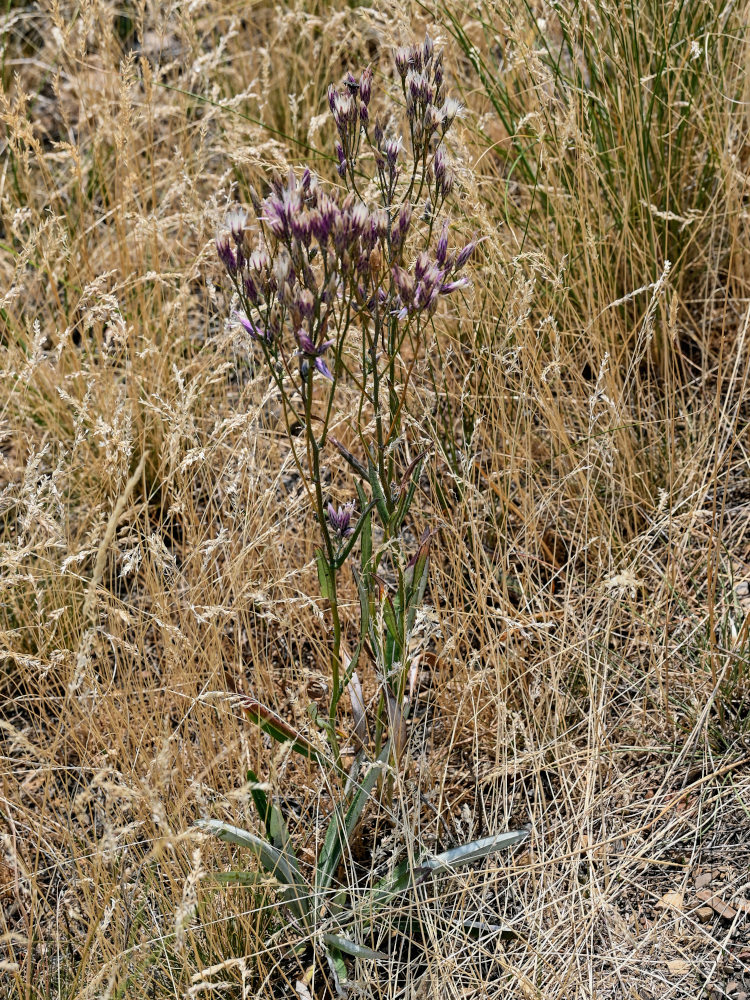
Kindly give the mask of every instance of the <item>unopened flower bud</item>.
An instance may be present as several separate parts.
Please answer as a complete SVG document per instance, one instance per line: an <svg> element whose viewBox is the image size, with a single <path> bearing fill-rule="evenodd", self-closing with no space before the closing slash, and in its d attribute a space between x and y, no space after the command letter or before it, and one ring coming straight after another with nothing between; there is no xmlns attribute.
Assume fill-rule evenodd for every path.
<svg viewBox="0 0 750 1000"><path fill-rule="evenodd" d="M445 174L447 163L445 152L442 145L437 147L437 149L434 155L432 164L435 177L438 182L442 180Z"/></svg>
<svg viewBox="0 0 750 1000"><path fill-rule="evenodd" d="M444 265L447 257L448 241L448 224L446 220L443 225L436 247L436 260L441 266Z"/></svg>
<svg viewBox="0 0 750 1000"><path fill-rule="evenodd" d="M459 270L464 266L471 256L479 243L483 240L473 240L468 244L457 254L454 268L455 272Z"/></svg>
<svg viewBox="0 0 750 1000"><path fill-rule="evenodd" d="M298 296L297 303L301 316L305 319L309 319L313 312L314 308L314 298L312 292L306 288L301 290Z"/></svg>
<svg viewBox="0 0 750 1000"><path fill-rule="evenodd" d="M254 306L259 300L259 293L255 282L250 275L245 275L243 278L243 290L246 297Z"/></svg>
<svg viewBox="0 0 750 1000"><path fill-rule="evenodd" d="M399 215L398 226L399 231L403 237L407 232L410 226L412 214L412 208L410 202L405 202L401 208Z"/></svg>
<svg viewBox="0 0 750 1000"><path fill-rule="evenodd" d="M345 153L341 143L336 143L335 149L338 160L338 164L337 169L340 177L345 177L346 173L347 163Z"/></svg>
<svg viewBox="0 0 750 1000"><path fill-rule="evenodd" d="M362 72L359 83L359 95L362 102L365 106L368 106L370 102L372 89L372 69L368 67Z"/></svg>
<svg viewBox="0 0 750 1000"><path fill-rule="evenodd" d="M238 269L237 260L228 235L223 234L216 238L216 245L217 253L222 264L230 275L234 275Z"/></svg>

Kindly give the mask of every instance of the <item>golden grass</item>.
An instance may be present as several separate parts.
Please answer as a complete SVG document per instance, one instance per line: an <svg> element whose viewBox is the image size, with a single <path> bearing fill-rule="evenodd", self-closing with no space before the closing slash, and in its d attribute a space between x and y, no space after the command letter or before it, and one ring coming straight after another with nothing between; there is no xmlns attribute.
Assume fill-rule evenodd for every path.
<svg viewBox="0 0 750 1000"><path fill-rule="evenodd" d="M644 175L631 116L637 97L615 78L617 169L606 174L586 126L586 101L562 100L539 57L527 5L282 3L64 3L9 5L3 15L0 189L0 565L0 777L0 996L22 1000L292 995L305 970L277 964L282 944L271 888L216 890L207 873L229 866L230 850L189 832L199 816L252 823L242 776L252 766L282 798L307 863L314 857L317 822L329 806L314 769L263 743L233 708L231 693L253 690L304 727L307 706L328 681L307 501L298 485L267 378L235 341L212 240L226 207L274 171L307 162L332 179L325 87L371 61L379 88L393 87L390 48L429 31L445 45L449 81L468 107L452 151L460 176L454 204L457 231L487 236L466 300L436 320L434 342L419 362L409 421L431 447L430 474L415 506L414 530L441 523L422 638L421 708L392 816L381 821L373 865L397 852L527 826L530 844L417 899L428 938L424 954L390 942L391 966L355 970L361 996L559 998L726 996L750 991L747 890L750 789L748 366L749 355L747 2L716 12L722 59L700 67L686 132L670 118L679 88L658 95L669 111L653 129L666 188ZM477 70L480 61L513 86L529 117L518 130L542 156L537 190L509 170L511 142ZM456 914L513 921L518 938L476 942L457 928ZM638 16L656 31L671 5L637 0ZM697 897L704 872L733 917ZM688 189L709 154L713 172L700 200ZM677 39L673 81L691 67L686 39ZM334 433L346 441L351 416L343 399ZM314 997L330 990L320 967L307 986ZM556 38L553 11L540 3L541 29ZM615 177L621 224L602 193ZM692 213L664 226L672 201ZM456 38L458 25L476 51L469 59ZM330 455L332 478L344 489L338 458ZM630 5L612 5L609 15L624 21Z"/></svg>

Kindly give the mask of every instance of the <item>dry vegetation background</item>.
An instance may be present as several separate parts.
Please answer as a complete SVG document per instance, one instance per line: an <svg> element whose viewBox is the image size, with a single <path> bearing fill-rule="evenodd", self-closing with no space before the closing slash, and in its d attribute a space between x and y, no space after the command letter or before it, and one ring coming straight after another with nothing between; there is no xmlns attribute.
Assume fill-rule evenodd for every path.
<svg viewBox="0 0 750 1000"><path fill-rule="evenodd" d="M370 63L378 89L396 90L390 51L428 30L444 46L449 87L468 107L451 149L458 175L453 214L461 237L488 236L464 301L437 316L408 416L431 449L413 519L417 535L426 524L441 523L422 637L419 706L397 804L380 831L375 857L526 826L532 835L525 845L451 881L453 894L424 899L425 949L393 950L390 965L356 969L357 996L572 998L739 997L750 994L750 476L746 400L750 359L750 259L748 257L748 5L654 0L556 4L575 22L588 49L578 87L562 83L543 51L561 40L555 5L377 2L7 2L2 13L0 118L0 997L85 998L305 996L289 963L279 965L279 917L268 890L216 889L208 875L229 866L232 850L188 832L198 817L252 823L242 776L250 765L273 787L294 819L303 859L311 860L318 818L327 811L314 767L264 743L232 705L232 692L252 691L303 728L307 707L326 688L324 612L317 601L311 526L267 379L236 341L212 242L218 222L273 171L308 163L332 181L326 86ZM445 913L498 915L517 930L517 938L481 941L445 929ZM335 419L344 437L349 419L344 404ZM305 988L326 996L325 975Z"/></svg>

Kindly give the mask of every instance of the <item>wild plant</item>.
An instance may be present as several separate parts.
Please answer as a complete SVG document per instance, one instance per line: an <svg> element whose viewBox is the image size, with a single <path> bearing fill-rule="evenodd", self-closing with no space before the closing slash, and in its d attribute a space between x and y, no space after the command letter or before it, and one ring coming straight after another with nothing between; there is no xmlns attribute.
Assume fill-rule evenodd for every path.
<svg viewBox="0 0 750 1000"><path fill-rule="evenodd" d="M248 773L250 792L265 829L262 837L213 819L198 825L225 840L249 848L276 881L291 924L323 949L334 981L341 990L348 976L343 954L377 960L382 954L347 936L354 924L374 934L373 922L397 893L433 871L464 865L523 838L524 833L503 833L433 856L417 854L368 889L363 919L362 897L341 886L336 873L376 787L389 802L394 772L403 767L415 677L412 637L417 615L425 600L434 527L425 528L418 543L407 524L427 454L416 446L406 418L415 366L424 352L426 334L444 300L470 284L463 271L479 241L451 250L445 204L455 182L444 142L462 107L445 93L443 58L428 35L422 44L397 49L394 62L400 80L405 141L372 110L372 71L366 68L357 79L349 72L341 88L329 87L328 100L338 136L335 149L340 186L325 183L309 169L273 180L265 198L250 190L255 221L242 209L231 211L215 246L234 293L233 319L247 335L273 382L293 461L315 517L319 542L314 552L321 597L329 623L330 698L327 713L309 712L325 739L308 738L255 698L244 698L243 708L264 733L320 764L334 804L312 879L303 874L283 815L252 771ZM345 384L357 397L354 431L358 455L331 435L336 397ZM350 655L346 650L342 617L342 573L350 565L359 597L359 635ZM355 485L343 504L329 493L331 448L344 459ZM374 670L377 687L373 713L366 710L358 671L365 655ZM354 727L342 747L341 698L348 693ZM225 879L242 881L247 873L230 873Z"/></svg>

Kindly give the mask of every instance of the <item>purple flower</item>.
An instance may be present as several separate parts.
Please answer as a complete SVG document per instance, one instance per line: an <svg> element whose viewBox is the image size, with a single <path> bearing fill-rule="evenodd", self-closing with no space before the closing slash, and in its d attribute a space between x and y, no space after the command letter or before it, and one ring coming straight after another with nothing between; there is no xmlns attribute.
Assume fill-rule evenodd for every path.
<svg viewBox="0 0 750 1000"><path fill-rule="evenodd" d="M441 181L445 174L447 164L445 152L442 145L436 149L433 159L433 168L436 180Z"/></svg>
<svg viewBox="0 0 750 1000"><path fill-rule="evenodd" d="M479 240L473 240L462 249L457 255L454 268L457 272L467 262L476 248L487 237L483 237Z"/></svg>
<svg viewBox="0 0 750 1000"><path fill-rule="evenodd" d="M347 161L343 146L340 142L337 142L335 148L338 161L337 171L342 178L346 176Z"/></svg>
<svg viewBox="0 0 750 1000"><path fill-rule="evenodd" d="M354 503L350 502L337 509L329 502L327 506L327 514L329 523L334 532L342 539L352 534L353 528L350 523L352 514L354 509Z"/></svg>
<svg viewBox="0 0 750 1000"><path fill-rule="evenodd" d="M236 208L227 214L225 221L226 226L238 247L242 244L244 236L244 231L247 220L247 214L242 208Z"/></svg>
<svg viewBox="0 0 750 1000"><path fill-rule="evenodd" d="M436 249L436 261L442 266L445 264L447 256L448 242L448 223L446 220L443 224L442 230L437 242Z"/></svg>
<svg viewBox="0 0 750 1000"><path fill-rule="evenodd" d="M399 140L391 139L386 140L383 151L385 153L388 163L391 168L395 166L399 152L402 147L402 140L399 136Z"/></svg>
<svg viewBox="0 0 750 1000"><path fill-rule="evenodd" d="M422 280L427 273L430 266L429 256L426 251L422 251L417 257L415 264L415 277L418 282Z"/></svg>
<svg viewBox="0 0 750 1000"><path fill-rule="evenodd" d="M409 65L410 59L410 49L407 47L400 47L396 49L394 56L395 63L398 73L402 80L405 78Z"/></svg>
<svg viewBox="0 0 750 1000"><path fill-rule="evenodd" d="M366 107L369 105L371 97L372 85L372 69L368 67L363 72L361 75L359 85L359 95L362 102Z"/></svg>
<svg viewBox="0 0 750 1000"><path fill-rule="evenodd" d="M296 334L300 349L303 358L312 359L315 367L322 375L332 381L334 376L321 356L334 344L333 340L326 341L318 346L315 345L307 332L300 328Z"/></svg>
<svg viewBox="0 0 750 1000"><path fill-rule="evenodd" d="M238 265L236 256L227 234L223 234L216 237L216 247L219 258L229 274L232 275L236 273Z"/></svg>
<svg viewBox="0 0 750 1000"><path fill-rule="evenodd" d="M451 281L440 286L440 293L447 294L464 287L470 284L469 279L464 276L455 280Z"/></svg>
<svg viewBox="0 0 750 1000"><path fill-rule="evenodd" d="M442 129L444 134L456 118L461 116L464 109L460 102L452 98L447 98L441 108L442 120Z"/></svg>
<svg viewBox="0 0 750 1000"><path fill-rule="evenodd" d="M244 312L237 311L233 313L234 317L248 333L253 340L264 340L268 343L271 339L270 332L254 324L247 316Z"/></svg>

